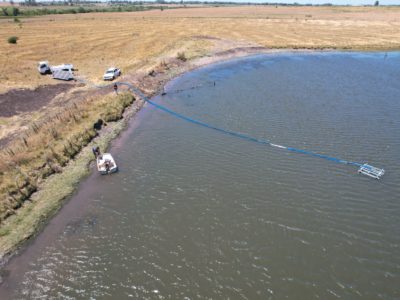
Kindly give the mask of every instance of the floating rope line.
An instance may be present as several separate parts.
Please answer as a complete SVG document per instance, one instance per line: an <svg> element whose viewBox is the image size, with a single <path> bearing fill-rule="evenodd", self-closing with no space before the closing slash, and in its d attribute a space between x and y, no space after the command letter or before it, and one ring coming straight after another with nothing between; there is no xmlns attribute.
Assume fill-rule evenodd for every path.
<svg viewBox="0 0 400 300"><path fill-rule="evenodd" d="M353 162L317 153L309 151L298 149L291 147L287 147L282 145L274 144L267 140L260 139L244 134L224 129L203 122L198 120L196 120L173 111L166 107L158 104L148 99L145 101L158 109L163 111L178 118L192 123L198 125L211 129L215 130L222 133L240 138L249 141L282 149L285 149L289 151L309 155L321 158L335 162L344 164L353 165L359 167L361 167L363 164L357 162Z"/></svg>
<svg viewBox="0 0 400 300"><path fill-rule="evenodd" d="M144 101L156 108L177 118L191 123L200 126L228 135L252 142L277 148L286 150L292 152L298 153L320 158L333 162L343 164L355 166L359 168L358 173L360 173L379 180L385 173L384 169L380 169L364 163L349 161L309 151L281 145L272 143L269 140L259 139L246 134L224 129L186 116L172 110L162 105L155 103L146 96L137 88L130 83L122 82L117 82L117 83L100 86L91 84L97 88L103 88L112 86L116 84L119 86L127 86L128 89L140 96ZM79 81L83 82L85 81L81 80Z"/></svg>

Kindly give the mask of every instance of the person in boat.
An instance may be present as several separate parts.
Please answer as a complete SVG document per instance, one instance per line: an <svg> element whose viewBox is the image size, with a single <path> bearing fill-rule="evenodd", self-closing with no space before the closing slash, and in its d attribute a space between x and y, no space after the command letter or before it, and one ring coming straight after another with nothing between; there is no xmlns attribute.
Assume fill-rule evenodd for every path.
<svg viewBox="0 0 400 300"><path fill-rule="evenodd" d="M107 160L106 160L104 164L105 164L105 169L107 173L110 171L111 165L111 161Z"/></svg>
<svg viewBox="0 0 400 300"><path fill-rule="evenodd" d="M101 152L100 154L100 150L98 146L96 146L92 148L92 151L96 159L98 156L100 156Z"/></svg>

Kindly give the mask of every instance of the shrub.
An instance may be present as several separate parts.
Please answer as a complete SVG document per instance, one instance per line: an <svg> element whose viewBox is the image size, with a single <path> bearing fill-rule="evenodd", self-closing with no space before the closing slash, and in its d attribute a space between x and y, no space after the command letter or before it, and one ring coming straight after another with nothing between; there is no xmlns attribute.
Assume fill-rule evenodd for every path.
<svg viewBox="0 0 400 300"><path fill-rule="evenodd" d="M12 36L8 38L8 43L12 44L16 44L18 39L19 39L19 38L15 36Z"/></svg>
<svg viewBox="0 0 400 300"><path fill-rule="evenodd" d="M9 13L7 7L2 7L1 9L3 17L4 16L9 16Z"/></svg>
<svg viewBox="0 0 400 300"><path fill-rule="evenodd" d="M187 59L184 52L178 52L177 57L178 59L184 62L187 60Z"/></svg>
<svg viewBox="0 0 400 300"><path fill-rule="evenodd" d="M15 7L12 7L12 15L14 16L18 16L20 13L19 9Z"/></svg>

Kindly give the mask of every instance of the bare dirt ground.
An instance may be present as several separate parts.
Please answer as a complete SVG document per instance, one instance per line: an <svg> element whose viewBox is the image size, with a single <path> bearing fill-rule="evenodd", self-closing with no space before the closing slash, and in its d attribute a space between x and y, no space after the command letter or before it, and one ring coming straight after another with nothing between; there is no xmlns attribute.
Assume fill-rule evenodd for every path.
<svg viewBox="0 0 400 300"><path fill-rule="evenodd" d="M73 84L64 83L63 84L39 86L33 90L25 89L14 89L0 95L0 117L11 117L21 113L34 111L39 109L47 105L55 96L59 94L67 91L73 87Z"/></svg>
<svg viewBox="0 0 400 300"><path fill-rule="evenodd" d="M13 140L22 136L23 132L34 122L45 119L54 110L68 104L73 99L77 99L86 91L82 91L82 84L78 84L73 81L68 83L60 83L53 85L46 85L40 86L32 90L28 89L14 89L0 95L0 149L4 148Z"/></svg>

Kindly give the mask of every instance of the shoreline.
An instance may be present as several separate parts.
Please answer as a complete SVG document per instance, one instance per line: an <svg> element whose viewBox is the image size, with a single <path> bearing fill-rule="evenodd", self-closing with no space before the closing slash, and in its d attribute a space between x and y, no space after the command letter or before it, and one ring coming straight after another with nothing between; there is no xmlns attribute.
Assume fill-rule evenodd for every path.
<svg viewBox="0 0 400 300"><path fill-rule="evenodd" d="M12 233L0 236L0 270L16 255L24 251L29 245L28 241L31 241L40 234L49 222L74 194L82 181L92 172L91 166L94 159L90 149L94 144L99 145L102 151L108 148L117 137L127 128L129 123L143 107L145 103L138 95L134 94L136 101L126 109L121 120L112 123L106 128L99 131L99 136L95 138L79 152L79 154L64 167L61 173L57 173L47 178L39 188L23 206L17 210L16 214L5 221L2 227L6 230L12 230ZM169 62L167 70L154 71L157 67L147 73L139 74L127 74L123 80L130 82L144 92L145 96L152 97L160 93L166 84L184 74L195 70L199 68L253 56L269 54L292 53L300 54L305 53L354 52L344 49L340 51L333 49L310 50L304 49L270 49L259 47L240 47L224 51L217 52L198 58L184 62L173 59ZM0 274L0 285L2 280Z"/></svg>
<svg viewBox="0 0 400 300"><path fill-rule="evenodd" d="M145 103L139 95L133 94L136 99L125 111L121 120L110 123L107 128L103 128L95 138L86 146L63 168L61 173L56 173L45 179L36 192L18 209L14 215L5 220L1 227L6 234L0 235L0 270L4 268L11 259L24 250L28 243L41 233L48 223L67 202L76 191L79 185L92 171L90 166L94 160L91 151L92 145L98 145L103 151L108 148L115 139L126 129L129 122L141 109ZM201 67L242 57L263 54L289 51L264 49L249 47L248 49L242 48L237 51L219 54L217 53L184 62L173 59L169 62L172 67L165 72L158 72L154 75L149 75L154 71L140 74L129 73L124 77L123 81L133 82L147 97L153 97L161 92L166 83L186 73ZM100 90L97 88L92 88L88 85L90 91ZM0 273L0 285L2 281Z"/></svg>

